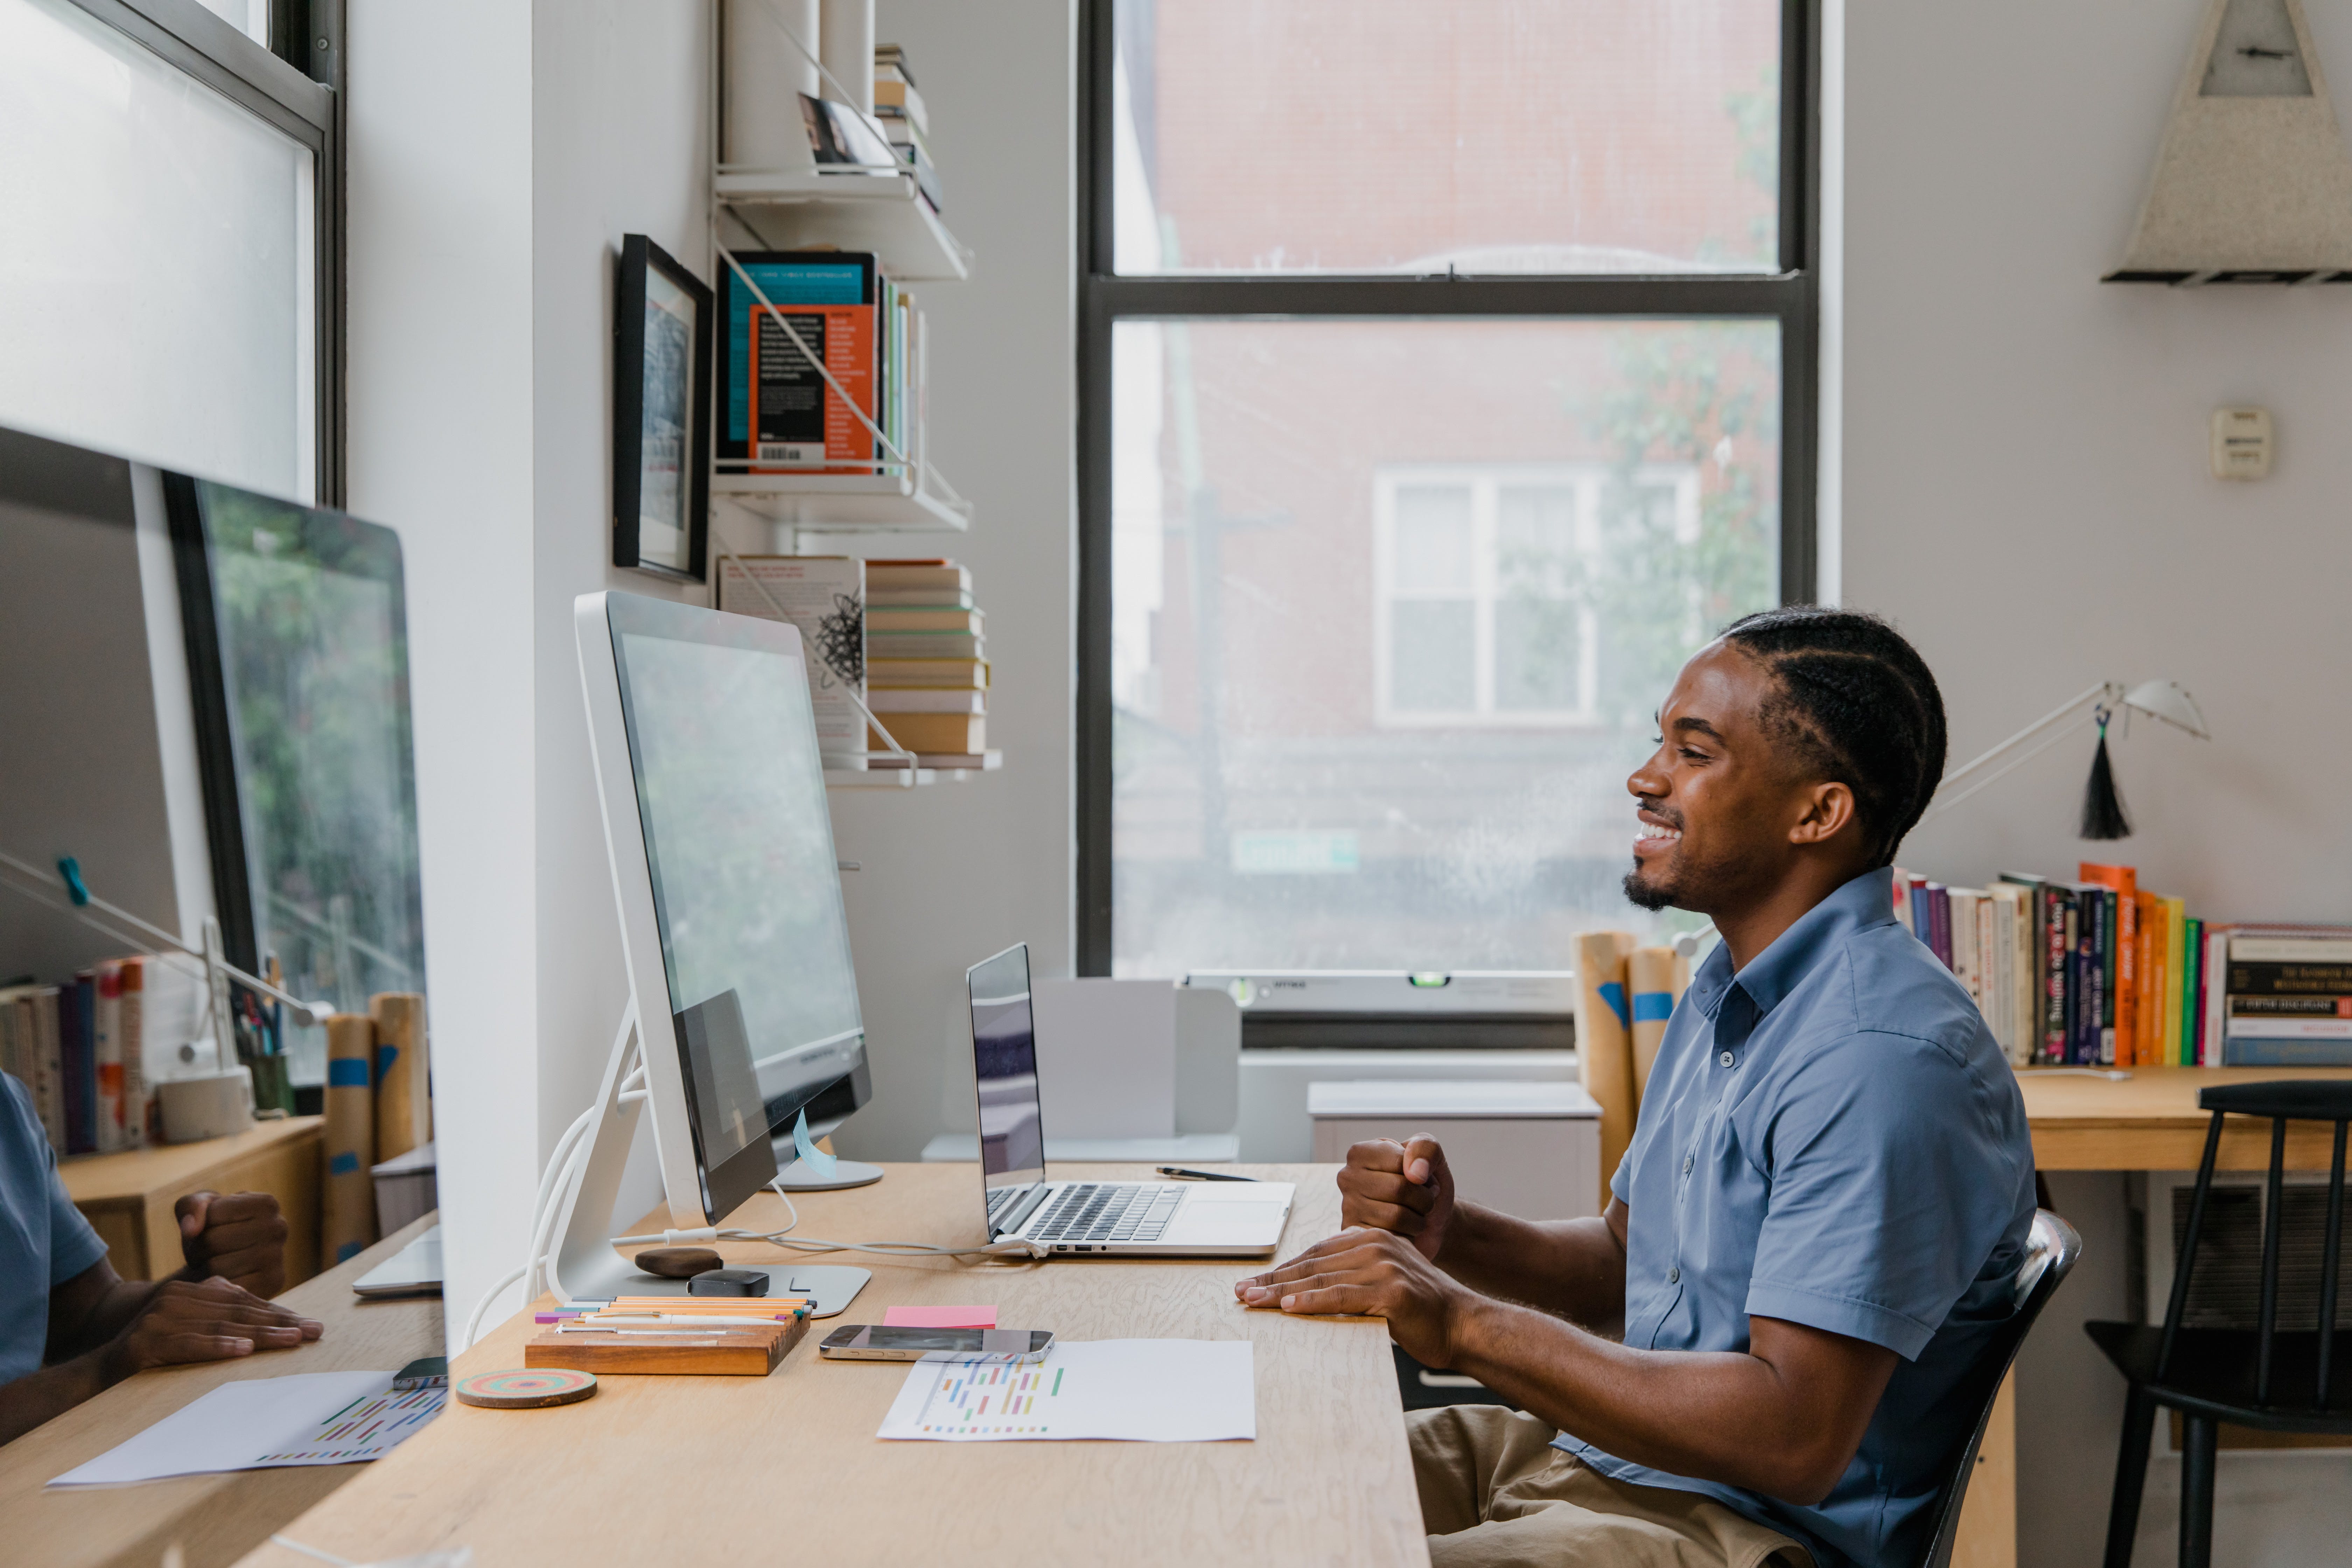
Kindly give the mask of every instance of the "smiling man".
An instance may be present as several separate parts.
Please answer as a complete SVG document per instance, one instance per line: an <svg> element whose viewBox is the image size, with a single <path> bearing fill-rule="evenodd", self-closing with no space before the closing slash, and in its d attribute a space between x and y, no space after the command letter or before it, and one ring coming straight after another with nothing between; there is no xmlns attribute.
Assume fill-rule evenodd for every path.
<svg viewBox="0 0 2352 1568"><path fill-rule="evenodd" d="M1689 660L1661 712L1659 749L1628 781L1640 821L1626 894L1644 909L1676 907L1711 916L1722 936L1674 1013L1604 1215L1573 1222L1528 1223L1456 1197L1442 1149L1431 1139L1356 1145L1339 1181L1347 1231L1235 1289L1250 1306L1387 1317L1395 1341L1424 1363L1467 1373L1524 1407L1459 1405L1408 1418L1421 1505L1438 1568L1909 1563L1923 1545L1936 1489L1978 1414L1956 1394L1979 1351L2007 1315L2034 1206L2032 1153L2016 1083L1982 1018L1951 973L1891 917L1889 866L1941 778L1947 740L1939 692L1918 654L1883 620L1852 612L1798 606L1745 617Z"/></svg>

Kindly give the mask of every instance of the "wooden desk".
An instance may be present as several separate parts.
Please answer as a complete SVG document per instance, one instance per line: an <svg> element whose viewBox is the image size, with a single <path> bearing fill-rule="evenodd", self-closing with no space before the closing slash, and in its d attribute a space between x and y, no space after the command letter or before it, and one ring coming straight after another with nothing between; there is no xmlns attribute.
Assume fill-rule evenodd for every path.
<svg viewBox="0 0 2352 1568"><path fill-rule="evenodd" d="M2201 1089L2225 1084L2285 1079L2352 1079L2352 1068L2137 1068L2130 1079L2117 1082L2081 1075L2019 1073L2039 1169L2047 1170L2196 1170L2201 1160L2210 1113L2197 1109ZM2269 1155L2269 1123L2239 1118L2226 1127L2218 1163L2225 1170L2267 1170ZM2331 1133L2325 1123L2290 1123L2286 1150L2288 1169L2328 1169Z"/></svg>
<svg viewBox="0 0 2352 1568"><path fill-rule="evenodd" d="M1261 1266L1247 1260L1072 1260L1017 1264L860 1255L824 1259L870 1267L875 1277L839 1322L879 1321L891 1303L996 1304L1005 1327L1045 1327L1075 1341L1123 1337L1247 1338L1255 1344L1257 1437L1254 1442L1170 1445L1112 1442L886 1443L874 1436L908 1373L899 1363L824 1362L811 1334L769 1378L607 1376L596 1396L579 1405L516 1413L457 1406L283 1532L304 1544L362 1563L464 1543L486 1568L639 1560L698 1563L790 1559L845 1565L1264 1563L1426 1564L1426 1552L1385 1326L1377 1321L1307 1321L1239 1307L1230 1281ZM979 1183L973 1165L898 1163L877 1186L800 1198L801 1231L814 1237L973 1245L982 1236ZM1240 1166L1299 1184L1281 1255L1332 1233L1339 1218L1333 1166ZM518 1316L459 1362L460 1373L516 1366L530 1325ZM782 1224L782 1205L764 1194L733 1219L738 1226ZM312 1560L268 1544L246 1560L256 1568L298 1568ZM721 1243L730 1258L773 1260L774 1248ZM1056 1175L1136 1174L1137 1167L1071 1166Z"/></svg>
<svg viewBox="0 0 2352 1568"><path fill-rule="evenodd" d="M320 1199L323 1117L309 1116L257 1122L247 1131L221 1138L59 1161L58 1171L69 1196L108 1245L116 1273L126 1279L151 1279L173 1272L185 1263L173 1206L179 1197L200 1190L266 1192L277 1196L290 1228L285 1251L289 1284L299 1284L319 1272Z"/></svg>
<svg viewBox="0 0 2352 1568"><path fill-rule="evenodd" d="M362 1465L282 1468L179 1478L129 1487L47 1491L47 1480L100 1455L221 1384L244 1378L341 1370L396 1370L415 1358L443 1353L442 1303L437 1298L368 1302L352 1296L349 1284L435 1223L431 1215L283 1296L279 1300L325 1326L321 1340L294 1351L262 1352L237 1361L149 1370L0 1448L0 1518L7 1521L5 1559L52 1568L154 1568L170 1544L181 1544L188 1568L214 1568L229 1563L366 1468Z"/></svg>
<svg viewBox="0 0 2352 1568"><path fill-rule="evenodd" d="M2121 1080L2026 1070L2018 1075L2039 1170L2194 1171L2200 1163L2211 1114L2197 1108L2201 1089L2221 1084L2280 1079L2352 1078L2352 1069L2186 1068L2148 1068ZM1954 1558L1956 1568L2010 1568L2016 1559L2014 1376L2003 1390L1982 1447ZM2217 1167L2227 1170L2267 1170L2269 1156L2268 1123L2238 1119L2226 1126ZM2284 1156L2289 1169L2329 1168L2332 1133L2324 1123L2290 1123Z"/></svg>

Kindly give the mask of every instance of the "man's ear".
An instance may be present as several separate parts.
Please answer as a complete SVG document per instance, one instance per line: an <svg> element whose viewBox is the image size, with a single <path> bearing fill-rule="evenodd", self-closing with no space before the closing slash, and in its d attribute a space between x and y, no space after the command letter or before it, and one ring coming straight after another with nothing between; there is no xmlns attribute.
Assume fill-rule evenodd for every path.
<svg viewBox="0 0 2352 1568"><path fill-rule="evenodd" d="M1851 787L1838 781L1825 781L1810 785L1801 798L1800 815L1789 832L1789 842L1801 846L1825 845L1850 832L1857 819L1856 803Z"/></svg>

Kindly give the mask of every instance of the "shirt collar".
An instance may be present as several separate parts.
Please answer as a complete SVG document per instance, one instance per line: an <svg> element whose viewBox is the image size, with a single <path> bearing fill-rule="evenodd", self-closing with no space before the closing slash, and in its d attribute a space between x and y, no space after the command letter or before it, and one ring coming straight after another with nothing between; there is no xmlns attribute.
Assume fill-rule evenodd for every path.
<svg viewBox="0 0 2352 1568"><path fill-rule="evenodd" d="M1892 921L1892 867L1867 871L1841 886L1793 923L1735 975L1727 944L1718 942L1694 976L1690 986L1695 1005L1707 1018L1715 1018L1730 986L1736 983L1746 992L1760 1016L1768 1013L1807 977L1844 939L1858 931Z"/></svg>

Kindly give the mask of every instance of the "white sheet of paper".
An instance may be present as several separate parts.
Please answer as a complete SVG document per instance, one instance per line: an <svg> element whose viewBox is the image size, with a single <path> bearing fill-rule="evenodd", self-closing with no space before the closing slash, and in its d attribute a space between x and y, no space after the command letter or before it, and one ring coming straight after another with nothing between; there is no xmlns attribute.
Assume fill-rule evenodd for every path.
<svg viewBox="0 0 2352 1568"><path fill-rule="evenodd" d="M1042 1121L1047 1135L1058 1139L1167 1138L1174 1133L1176 991L1167 981L1087 978L1074 980L1036 979L1032 988Z"/></svg>
<svg viewBox="0 0 2352 1568"><path fill-rule="evenodd" d="M268 1468L348 1463L379 1458L438 1414L447 1390L436 1387L393 1393L394 1372L347 1371L241 1380L219 1386L112 1449L48 1482L54 1487L122 1484L177 1476Z"/></svg>
<svg viewBox="0 0 2352 1568"><path fill-rule="evenodd" d="M1253 1347L1249 1341L1134 1340L1057 1343L1043 1362L1032 1364L917 1363L910 1372L877 1435L882 1438L946 1441L1055 1440L1088 1438L1160 1442L1252 1440L1255 1435Z"/></svg>

